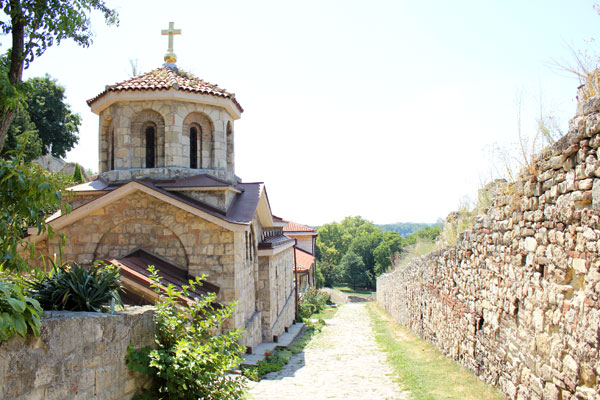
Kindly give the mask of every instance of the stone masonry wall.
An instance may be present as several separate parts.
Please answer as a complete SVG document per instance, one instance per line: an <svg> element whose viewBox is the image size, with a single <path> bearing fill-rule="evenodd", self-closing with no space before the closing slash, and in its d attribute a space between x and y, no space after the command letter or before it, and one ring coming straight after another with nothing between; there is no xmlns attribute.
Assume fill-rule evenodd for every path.
<svg viewBox="0 0 600 400"><path fill-rule="evenodd" d="M128 371L125 361L128 346L131 342L137 348L153 345L154 337L153 311L148 308L136 308L115 314L61 312L47 312L48 318L43 318L41 335L38 339L29 334L26 338L16 337L0 344L0 398L19 400L48 399L129 399L144 385L149 382L146 376Z"/></svg>
<svg viewBox="0 0 600 400"><path fill-rule="evenodd" d="M579 103L577 116L570 122L569 133L548 150L538 156L530 172L525 172L493 199L490 208L478 219L473 228L460 236L455 246L443 248L377 279L377 301L401 323L442 350L446 355L466 366L486 382L496 386L511 399L543 399L560 400L600 398L600 162L600 97Z"/></svg>

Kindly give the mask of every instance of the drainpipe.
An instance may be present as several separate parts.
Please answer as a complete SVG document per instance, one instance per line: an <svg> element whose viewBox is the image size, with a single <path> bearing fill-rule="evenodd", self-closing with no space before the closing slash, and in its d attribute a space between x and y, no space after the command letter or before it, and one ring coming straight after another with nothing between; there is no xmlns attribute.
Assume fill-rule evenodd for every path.
<svg viewBox="0 0 600 400"><path fill-rule="evenodd" d="M299 300L298 293L298 278L296 269L297 265L296 256L296 251L297 239L294 239L295 243L293 247L294 266L293 269L295 281L295 319L297 322L298 318L298 304Z"/></svg>

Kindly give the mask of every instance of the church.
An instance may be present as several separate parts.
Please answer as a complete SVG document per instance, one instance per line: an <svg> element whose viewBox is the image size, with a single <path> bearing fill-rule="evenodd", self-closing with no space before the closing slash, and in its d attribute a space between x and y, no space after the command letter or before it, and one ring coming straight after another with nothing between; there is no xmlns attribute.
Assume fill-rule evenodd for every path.
<svg viewBox="0 0 600 400"><path fill-rule="evenodd" d="M178 69L173 48L173 35L181 32L171 24L163 33L169 35L169 48L162 67L105 88L102 92L88 101L91 110L99 116L99 174L97 179L70 188L71 213L53 215L49 220L55 234L52 238L30 232L29 240L35 242L38 253L51 255L59 252L60 234L64 234L63 260L87 264L100 259L121 266L123 283L127 289L126 298L135 304L150 300L146 264L155 264L165 279L176 284L186 282L189 277L205 275L203 290L217 292L219 302L237 302L236 310L229 327L245 330L243 342L250 350L262 342L275 341L294 322L296 297L294 282L294 240L282 234L287 222L273 215L264 182L244 182L235 175L234 154L235 121L240 119L243 109L234 94Z"/></svg>

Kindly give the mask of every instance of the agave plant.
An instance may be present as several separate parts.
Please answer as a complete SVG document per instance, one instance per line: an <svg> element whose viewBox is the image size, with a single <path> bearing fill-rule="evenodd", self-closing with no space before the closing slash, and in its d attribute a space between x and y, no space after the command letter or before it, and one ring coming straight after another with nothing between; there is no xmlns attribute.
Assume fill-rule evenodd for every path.
<svg viewBox="0 0 600 400"><path fill-rule="evenodd" d="M119 293L122 288L120 281L119 268L102 262L97 262L88 268L82 266L76 263L63 263L56 260L50 260L51 269L47 272L41 272L28 282L30 295L39 302L43 309L50 310L85 311L103 312L114 311L115 304L123 305Z"/></svg>

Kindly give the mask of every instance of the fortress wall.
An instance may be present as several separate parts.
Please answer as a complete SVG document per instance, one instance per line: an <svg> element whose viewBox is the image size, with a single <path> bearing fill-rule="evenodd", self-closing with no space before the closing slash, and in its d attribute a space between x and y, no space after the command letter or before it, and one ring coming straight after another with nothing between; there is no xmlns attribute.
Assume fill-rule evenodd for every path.
<svg viewBox="0 0 600 400"><path fill-rule="evenodd" d="M508 184L493 198L489 209L479 217L472 229L460 235L455 246L443 248L377 279L377 302L399 322L436 346L445 354L470 369L483 380L498 387L509 399L600 399L600 161L600 96L579 102L577 116L571 121L568 134L546 151L538 155L530 171L523 172L515 183Z"/></svg>

